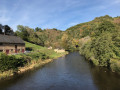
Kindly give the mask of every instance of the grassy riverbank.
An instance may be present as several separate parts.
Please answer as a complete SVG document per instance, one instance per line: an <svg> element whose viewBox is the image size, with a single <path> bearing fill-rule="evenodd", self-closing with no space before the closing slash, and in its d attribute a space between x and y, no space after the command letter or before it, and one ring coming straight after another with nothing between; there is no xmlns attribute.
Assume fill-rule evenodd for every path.
<svg viewBox="0 0 120 90"><path fill-rule="evenodd" d="M2 67L0 71L0 79L4 79L6 78L14 75L14 73L22 73L28 70L33 69L37 67L40 67L44 65L53 61L53 59L58 59L56 58L61 57L67 54L67 52L63 53L57 53L53 51L55 50L50 49L52 50L50 50L45 47L44 47L37 45L27 42L25 42L26 44L26 48L30 48L33 50L29 53L23 54L14 55L10 55L8 56L4 54L2 54L0 61L2 61L0 62L4 64L1 64L0 65Z"/></svg>

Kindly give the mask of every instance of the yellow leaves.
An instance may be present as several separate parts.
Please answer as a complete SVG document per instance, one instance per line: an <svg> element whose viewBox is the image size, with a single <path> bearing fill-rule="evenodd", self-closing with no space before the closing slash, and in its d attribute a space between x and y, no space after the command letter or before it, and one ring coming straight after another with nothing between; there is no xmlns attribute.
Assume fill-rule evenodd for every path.
<svg viewBox="0 0 120 90"><path fill-rule="evenodd" d="M68 46L68 42L67 44L68 40L68 36L65 32L65 35L64 33L61 39L62 43L62 47L64 47L66 49Z"/></svg>
<svg viewBox="0 0 120 90"><path fill-rule="evenodd" d="M68 35L67 34L63 34L62 39L60 40L64 41L68 40Z"/></svg>
<svg viewBox="0 0 120 90"><path fill-rule="evenodd" d="M72 45L78 45L79 41L78 39L73 39L72 41Z"/></svg>

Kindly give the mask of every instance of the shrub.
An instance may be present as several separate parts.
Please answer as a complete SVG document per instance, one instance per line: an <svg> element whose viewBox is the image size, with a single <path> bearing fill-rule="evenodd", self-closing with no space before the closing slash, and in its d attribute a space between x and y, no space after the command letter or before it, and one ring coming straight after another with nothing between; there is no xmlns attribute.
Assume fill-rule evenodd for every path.
<svg viewBox="0 0 120 90"><path fill-rule="evenodd" d="M93 57L91 57L91 60L94 65L97 66L99 65L99 61Z"/></svg>
<svg viewBox="0 0 120 90"><path fill-rule="evenodd" d="M33 59L37 60L40 59L45 60L43 59L48 59L50 57L45 54L40 52L32 52L34 53L30 53L26 55L29 56Z"/></svg>
<svg viewBox="0 0 120 90"><path fill-rule="evenodd" d="M110 62L110 66L111 70L116 72L120 72L120 60L116 59L111 59Z"/></svg>
<svg viewBox="0 0 120 90"><path fill-rule="evenodd" d="M25 62L26 63L25 59L24 59L20 57L19 58L14 56L15 55L9 56L7 55L2 53L0 56L0 71L3 71L1 72L6 71L10 69L15 70L17 70L18 67L23 66L24 66Z"/></svg>

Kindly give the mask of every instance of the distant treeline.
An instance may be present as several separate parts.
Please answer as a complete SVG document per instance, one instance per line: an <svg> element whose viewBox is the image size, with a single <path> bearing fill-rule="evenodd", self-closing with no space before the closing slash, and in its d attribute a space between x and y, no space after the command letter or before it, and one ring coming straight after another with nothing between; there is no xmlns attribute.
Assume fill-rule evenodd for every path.
<svg viewBox="0 0 120 90"><path fill-rule="evenodd" d="M68 36L66 32L64 31L58 30L54 28L52 29L46 29L42 30L41 28L37 27L34 29L27 26L18 25L17 28L17 32L16 30L15 35L19 36L20 37L24 40L35 44L48 47L51 46L54 48L64 49L62 48L66 49L64 50L72 51L77 48L75 47L79 45L76 45L78 41L73 38L69 37Z"/></svg>
<svg viewBox="0 0 120 90"><path fill-rule="evenodd" d="M41 28L37 27L34 29L27 26L18 25L17 28L17 32L16 30L15 35L19 36L20 37L24 40L35 44L43 46L48 46L46 47L52 46L56 48L56 47L61 48L62 48L61 44L61 40L60 42L63 32L54 28L52 29L46 29L42 30Z"/></svg>

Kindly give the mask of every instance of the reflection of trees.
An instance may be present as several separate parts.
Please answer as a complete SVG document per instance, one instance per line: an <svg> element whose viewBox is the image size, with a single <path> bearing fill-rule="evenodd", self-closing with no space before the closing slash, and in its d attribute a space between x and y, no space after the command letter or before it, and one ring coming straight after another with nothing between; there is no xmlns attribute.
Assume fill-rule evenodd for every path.
<svg viewBox="0 0 120 90"><path fill-rule="evenodd" d="M91 66L91 72L94 83L97 85L99 90L118 90L119 89L120 90L120 86L119 88L120 84L120 75L114 73L110 71L106 68L101 67L97 67Z"/></svg>

